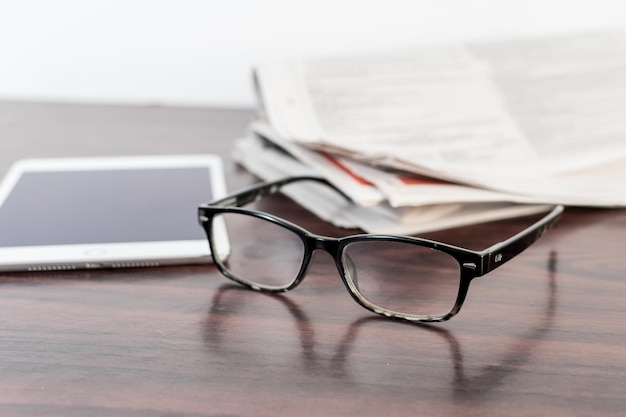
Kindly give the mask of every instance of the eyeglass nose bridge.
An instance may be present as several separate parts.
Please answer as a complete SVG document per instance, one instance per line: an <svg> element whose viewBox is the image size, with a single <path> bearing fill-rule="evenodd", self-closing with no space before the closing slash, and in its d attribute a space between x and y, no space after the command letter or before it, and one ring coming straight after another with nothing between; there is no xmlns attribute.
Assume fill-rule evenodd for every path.
<svg viewBox="0 0 626 417"><path fill-rule="evenodd" d="M341 239L308 233L304 237L307 255L305 257L305 264L298 280L294 286L300 282L306 274L314 257L317 250L321 250L329 254L334 261L340 275L342 279L347 286L349 285L344 277L343 268L341 262L339 253L341 249L340 242Z"/></svg>
<svg viewBox="0 0 626 417"><path fill-rule="evenodd" d="M335 238L312 234L313 233L307 233L302 236L305 247L305 255L303 259L302 267L295 281L287 288L284 290L289 290L294 288L300 284L306 275L318 249L327 252L335 261L337 264L337 255L339 248L339 239ZM337 268L341 268L338 264Z"/></svg>
<svg viewBox="0 0 626 417"><path fill-rule="evenodd" d="M313 252L316 250L322 250L326 252L331 255L331 257L335 258L338 251L338 239L319 235L311 234L306 235L306 244L309 249L309 252Z"/></svg>

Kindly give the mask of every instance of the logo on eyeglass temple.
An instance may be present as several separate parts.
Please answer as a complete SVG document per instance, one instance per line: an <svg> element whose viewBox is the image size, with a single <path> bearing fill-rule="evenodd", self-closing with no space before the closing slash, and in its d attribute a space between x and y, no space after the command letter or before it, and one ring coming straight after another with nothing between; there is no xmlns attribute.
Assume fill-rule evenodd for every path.
<svg viewBox="0 0 626 417"><path fill-rule="evenodd" d="M496 263L500 262L502 259L502 255L503 254L499 253L495 256L494 260Z"/></svg>

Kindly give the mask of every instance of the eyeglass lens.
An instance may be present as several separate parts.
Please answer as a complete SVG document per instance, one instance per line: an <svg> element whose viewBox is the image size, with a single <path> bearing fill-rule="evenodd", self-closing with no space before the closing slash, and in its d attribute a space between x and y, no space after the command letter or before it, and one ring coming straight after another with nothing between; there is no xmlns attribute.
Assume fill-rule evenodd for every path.
<svg viewBox="0 0 626 417"><path fill-rule="evenodd" d="M222 265L234 276L243 281L264 286L268 288L283 288L289 286L296 278L301 267L305 252L304 245L299 236L284 227L263 219L249 215L234 213L224 213L215 217L214 221L221 218L225 221L229 236L231 250L229 255L220 260Z"/></svg>
<svg viewBox="0 0 626 417"><path fill-rule="evenodd" d="M460 269L457 260L446 253L419 245L404 242L377 240L361 240L346 245L343 255L344 273L354 284L361 296L373 304L396 313L408 315L445 315L453 309L459 289Z"/></svg>

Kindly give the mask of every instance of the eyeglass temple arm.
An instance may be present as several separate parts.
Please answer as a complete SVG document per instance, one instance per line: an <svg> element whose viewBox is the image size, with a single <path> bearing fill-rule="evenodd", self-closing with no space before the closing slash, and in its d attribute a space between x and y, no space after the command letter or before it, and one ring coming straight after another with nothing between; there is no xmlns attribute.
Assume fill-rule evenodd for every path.
<svg viewBox="0 0 626 417"><path fill-rule="evenodd" d="M483 270L481 276L499 267L525 250L536 241L548 230L556 226L564 209L562 205L557 205L543 218L528 228L506 240L495 244L483 251L482 254L485 260Z"/></svg>
<svg viewBox="0 0 626 417"><path fill-rule="evenodd" d="M323 177L307 176L298 176L296 177L288 177L283 179L257 184L224 198L219 200L214 201L209 205L216 206L221 206L240 207L253 202L265 196L277 193L282 187L296 182L305 181L313 181L327 186L333 189L349 201L353 201L346 194Z"/></svg>

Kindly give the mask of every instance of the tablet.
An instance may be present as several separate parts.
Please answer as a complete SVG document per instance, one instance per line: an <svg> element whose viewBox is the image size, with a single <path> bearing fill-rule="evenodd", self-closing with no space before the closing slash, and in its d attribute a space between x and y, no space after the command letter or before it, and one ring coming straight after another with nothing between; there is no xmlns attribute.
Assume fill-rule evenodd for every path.
<svg viewBox="0 0 626 417"><path fill-rule="evenodd" d="M226 188L221 160L216 155L182 155L178 156L158 156L22 160L13 165L0 185L0 270L52 271L78 269L143 267L171 264L211 262L206 234L197 222L197 205L225 196ZM218 225L217 233L221 242L220 247L227 253L229 249L225 226Z"/></svg>

